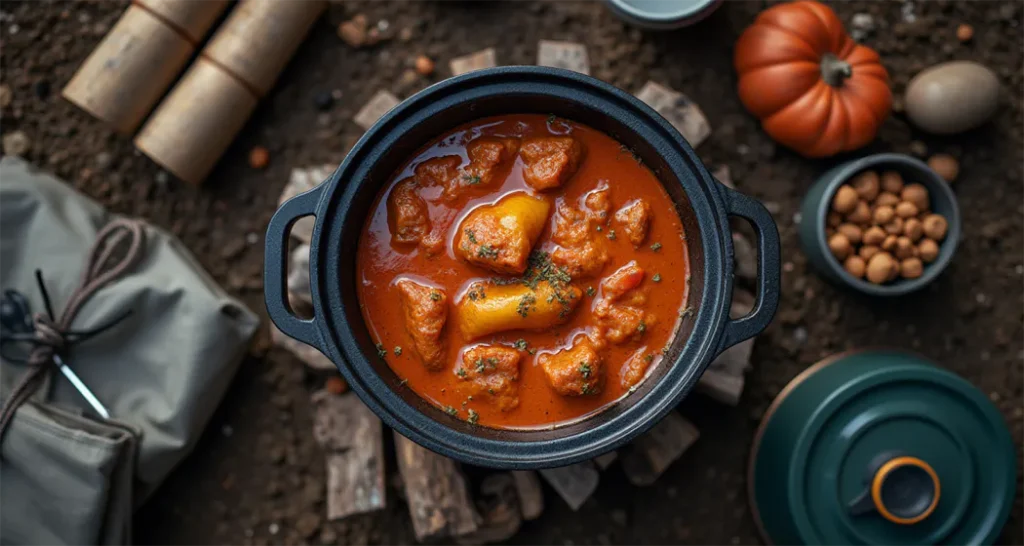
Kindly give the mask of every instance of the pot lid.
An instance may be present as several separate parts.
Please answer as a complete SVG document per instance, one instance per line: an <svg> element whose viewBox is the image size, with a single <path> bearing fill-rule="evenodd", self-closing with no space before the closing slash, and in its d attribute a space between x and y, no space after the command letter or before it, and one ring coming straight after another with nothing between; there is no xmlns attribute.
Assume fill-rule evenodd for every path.
<svg viewBox="0 0 1024 546"><path fill-rule="evenodd" d="M912 544L966 544L989 543L996 539L1011 507L1015 491L1016 459L1012 439L1001 414L980 391L959 377L909 354L890 352L867 352L846 356L814 372L830 382L804 410L808 420L802 424L790 457L787 490L796 528L807 543Z"/></svg>

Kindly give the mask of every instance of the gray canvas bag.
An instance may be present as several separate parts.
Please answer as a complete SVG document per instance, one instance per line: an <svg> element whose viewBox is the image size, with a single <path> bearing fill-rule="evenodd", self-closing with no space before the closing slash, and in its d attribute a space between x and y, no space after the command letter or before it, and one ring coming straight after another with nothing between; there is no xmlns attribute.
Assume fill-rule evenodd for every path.
<svg viewBox="0 0 1024 546"><path fill-rule="evenodd" d="M141 224L145 242L137 261L116 280L100 288L80 308L70 325L75 329L94 328L130 310L131 315L108 330L70 347L63 359L110 412L110 419L101 419L64 376L52 368L42 385L16 411L0 443L0 544L125 544L131 541L131 513L190 451L227 388L258 326L258 317L214 283L176 238L152 226ZM35 313L45 309L34 272L40 269L56 316L62 313L78 284L97 233L115 217L58 179L39 172L19 158L0 159L0 290L14 289L27 297ZM9 400L12 388L27 371L25 364L0 359L0 402Z"/></svg>

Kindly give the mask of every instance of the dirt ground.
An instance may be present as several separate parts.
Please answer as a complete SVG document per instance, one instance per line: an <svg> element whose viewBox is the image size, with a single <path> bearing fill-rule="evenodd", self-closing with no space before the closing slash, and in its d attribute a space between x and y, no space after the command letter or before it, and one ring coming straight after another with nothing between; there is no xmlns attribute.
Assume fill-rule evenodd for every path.
<svg viewBox="0 0 1024 546"><path fill-rule="evenodd" d="M24 131L32 142L27 158L60 176L116 212L140 216L177 234L216 278L261 314L262 234L292 167L339 162L362 131L350 119L375 91L386 87L401 98L447 75L449 58L494 46L501 64L533 64L539 39L567 39L588 45L593 74L633 93L649 78L684 92L705 110L714 132L697 151L709 166L729 165L737 187L769 204L784 239L783 299L774 323L755 345L753 370L739 408L724 407L696 394L681 409L701 429L701 440L652 487L641 491L630 486L617 465L604 473L598 493L575 514L548 488L546 514L523 527L515 543L758 543L745 498L745 465L752 434L768 403L793 376L824 356L853 347L892 346L913 349L974 382L1003 412L1020 451L1024 421L1024 345L1022 310L1024 286L1024 146L1021 97L1024 3L1006 2L849 2L835 8L848 25L855 13L870 13L877 28L862 41L880 52L899 95L916 71L943 60L972 59L992 67L1002 80L1005 98L1000 113L989 126L958 137L938 138L914 131L899 114L887 121L870 151L950 153L961 160L961 176L954 184L964 218L964 238L949 271L922 293L892 301L873 300L829 285L811 271L798 247L794 215L810 182L837 159L809 161L773 144L738 102L731 60L733 42L764 5L760 2L730 2L696 27L667 33L644 33L618 21L600 2L334 2L203 187L196 189L173 179L133 148L131 142L59 98L60 90L125 8L127 2L4 2L0 8L1 82L12 90L14 100L4 109L0 132ZM323 458L311 435L309 394L324 382L288 354L260 343L251 353L197 448L137 515L136 540L145 543L409 543L413 536L405 505L392 481L387 511L338 522L323 522ZM355 51L336 37L335 26L358 13L388 22L388 35L408 28L411 36ZM1018 498L1001 542L1024 543L1019 471ZM405 73L418 53L435 58L439 70L429 79ZM248 151L259 144L271 152L270 166L260 171L248 167ZM954 35L959 23L973 24L975 40L962 45ZM338 90L342 96L324 111L317 107L316 96Z"/></svg>

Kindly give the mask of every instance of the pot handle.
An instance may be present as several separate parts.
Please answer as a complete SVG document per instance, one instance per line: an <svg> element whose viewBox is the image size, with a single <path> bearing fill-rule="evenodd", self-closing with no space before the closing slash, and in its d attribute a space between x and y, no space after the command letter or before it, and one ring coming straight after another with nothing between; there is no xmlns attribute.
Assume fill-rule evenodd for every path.
<svg viewBox="0 0 1024 546"><path fill-rule="evenodd" d="M760 202L721 184L728 214L746 219L756 232L758 253L757 276L757 300L752 311L744 317L727 320L721 351L759 334L768 326L773 318L778 306L781 288L780 249L780 239L777 227L770 213Z"/></svg>
<svg viewBox="0 0 1024 546"><path fill-rule="evenodd" d="M322 185L293 197L280 206L269 222L265 239L264 280L264 290L265 302L270 319L283 333L295 339L320 350L319 336L314 318L310 319L301 319L292 313L287 296L288 239L291 227L296 221L303 217L313 215L320 197Z"/></svg>

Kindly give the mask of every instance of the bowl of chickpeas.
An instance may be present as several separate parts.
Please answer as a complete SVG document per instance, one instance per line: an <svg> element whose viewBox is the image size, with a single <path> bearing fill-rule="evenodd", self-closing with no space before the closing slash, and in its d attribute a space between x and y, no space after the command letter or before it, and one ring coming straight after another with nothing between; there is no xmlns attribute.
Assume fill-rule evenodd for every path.
<svg viewBox="0 0 1024 546"><path fill-rule="evenodd" d="M896 296L918 290L936 278L952 259L960 236L960 215L956 199L947 182L920 160L906 155L885 153L868 156L840 165L821 176L807 193L802 205L799 233L802 246L811 264L827 278L871 295Z"/></svg>

